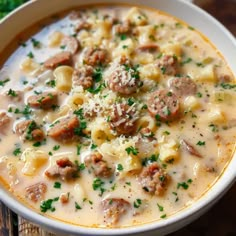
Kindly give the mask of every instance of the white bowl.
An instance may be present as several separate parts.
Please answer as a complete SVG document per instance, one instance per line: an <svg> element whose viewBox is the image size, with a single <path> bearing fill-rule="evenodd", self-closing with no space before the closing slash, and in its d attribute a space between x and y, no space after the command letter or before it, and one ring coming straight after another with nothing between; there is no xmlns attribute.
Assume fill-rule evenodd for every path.
<svg viewBox="0 0 236 236"><path fill-rule="evenodd" d="M15 198L5 189L1 186L0 193L0 199L15 212L47 229L55 232L59 235L126 235L135 234L136 236L143 235L149 236L153 235L157 236L166 234L174 231L184 226L197 218L209 209L231 186L236 178L236 173L235 169L236 163L236 153L232 160L220 178L215 184L204 196L191 206L185 209L168 219L156 222L128 228L112 229L86 228L68 224L48 218L33 211L25 206ZM234 37L218 22L208 14L191 3L181 0L145 0L145 2L141 0L121 0L117 1L111 0L102 0L102 2L109 3L113 2L135 4L143 5L159 9L177 17L185 21L206 35L224 56L235 76L236 74L236 66L235 62L236 48L236 42ZM15 11L2 21L0 23L0 30L1 34L0 41L0 52L21 32L40 20L48 16L66 9L84 4L82 0L33 0ZM96 0L86 0L85 4L95 3L99 2Z"/></svg>

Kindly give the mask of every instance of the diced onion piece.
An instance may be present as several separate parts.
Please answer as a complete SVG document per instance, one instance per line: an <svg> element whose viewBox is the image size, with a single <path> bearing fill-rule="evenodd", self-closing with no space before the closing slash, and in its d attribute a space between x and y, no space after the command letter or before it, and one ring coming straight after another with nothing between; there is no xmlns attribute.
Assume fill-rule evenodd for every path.
<svg viewBox="0 0 236 236"><path fill-rule="evenodd" d="M184 106L185 110L189 110L187 111L191 110L191 111L199 108L201 105L197 98L193 96L189 96L185 98L184 102Z"/></svg>
<svg viewBox="0 0 236 236"><path fill-rule="evenodd" d="M222 111L219 107L211 107L208 113L208 120L213 123L220 123L225 121L225 117Z"/></svg>
<svg viewBox="0 0 236 236"><path fill-rule="evenodd" d="M174 55L178 57L181 57L182 51L181 45L178 43L174 43L172 44L165 44L165 45L161 47L161 51L165 54L170 55Z"/></svg>

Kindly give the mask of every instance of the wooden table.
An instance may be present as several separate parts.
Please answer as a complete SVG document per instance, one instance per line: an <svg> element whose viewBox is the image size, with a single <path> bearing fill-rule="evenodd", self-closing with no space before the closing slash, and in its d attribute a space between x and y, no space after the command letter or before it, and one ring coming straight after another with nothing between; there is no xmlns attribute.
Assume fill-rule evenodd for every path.
<svg viewBox="0 0 236 236"><path fill-rule="evenodd" d="M182 229L174 233L170 234L170 236L236 236L236 182L227 194L209 211L204 215L194 222ZM5 206L0 202L0 236L53 236L54 234L45 231L39 227L33 224L12 212ZM228 0L195 0L195 4L196 3L220 20L224 24L230 29L232 33L236 36L236 1ZM236 62L236 54L235 56L235 64Z"/></svg>

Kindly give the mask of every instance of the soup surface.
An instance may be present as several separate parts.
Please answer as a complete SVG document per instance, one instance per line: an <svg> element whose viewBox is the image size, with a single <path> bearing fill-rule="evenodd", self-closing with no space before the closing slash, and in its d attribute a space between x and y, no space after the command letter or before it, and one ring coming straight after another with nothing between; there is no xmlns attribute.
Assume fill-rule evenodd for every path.
<svg viewBox="0 0 236 236"><path fill-rule="evenodd" d="M77 225L92 227L126 227L164 219L193 204L210 188L221 174L233 155L235 142L236 126L236 85L234 76L217 50L198 32L190 26L170 16L155 10L126 6L108 6L102 5L80 9L58 17L25 42L12 54L2 67L0 77L0 178L2 183L18 198L38 213Z"/></svg>

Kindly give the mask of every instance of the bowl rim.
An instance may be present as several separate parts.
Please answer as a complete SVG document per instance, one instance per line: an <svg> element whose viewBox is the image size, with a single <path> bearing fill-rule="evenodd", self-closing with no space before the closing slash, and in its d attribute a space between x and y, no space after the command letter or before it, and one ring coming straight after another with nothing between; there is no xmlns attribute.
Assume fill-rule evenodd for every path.
<svg viewBox="0 0 236 236"><path fill-rule="evenodd" d="M206 210L216 202L232 185L236 179L236 173L234 169L236 162L236 152L223 172L222 176L214 183L212 188L208 190L205 194L192 205L184 209L167 219L160 221L153 222L131 227L117 228L93 228L76 225L71 224L47 217L34 211L26 206L3 187L0 188L0 200L15 212L20 215L36 223L43 227L57 232L61 232L76 235L80 234L89 235L125 235L141 233L150 231L159 230L160 234L173 231L173 229L167 229L168 226L175 225L176 229L189 223L204 213L204 207ZM209 14L195 5L184 0L174 0L179 3L189 7L190 10L195 12L204 17L210 22L215 25L236 48L236 41L233 35L219 22ZM28 2L12 12L4 19L0 21L0 27L1 29L1 24L14 19L16 13L23 11L29 10L35 3L41 0L33 0ZM104 2L102 0L96 3ZM232 72L236 74L236 70ZM170 2L173 0L167 0ZM122 3L122 1L116 1Z"/></svg>

